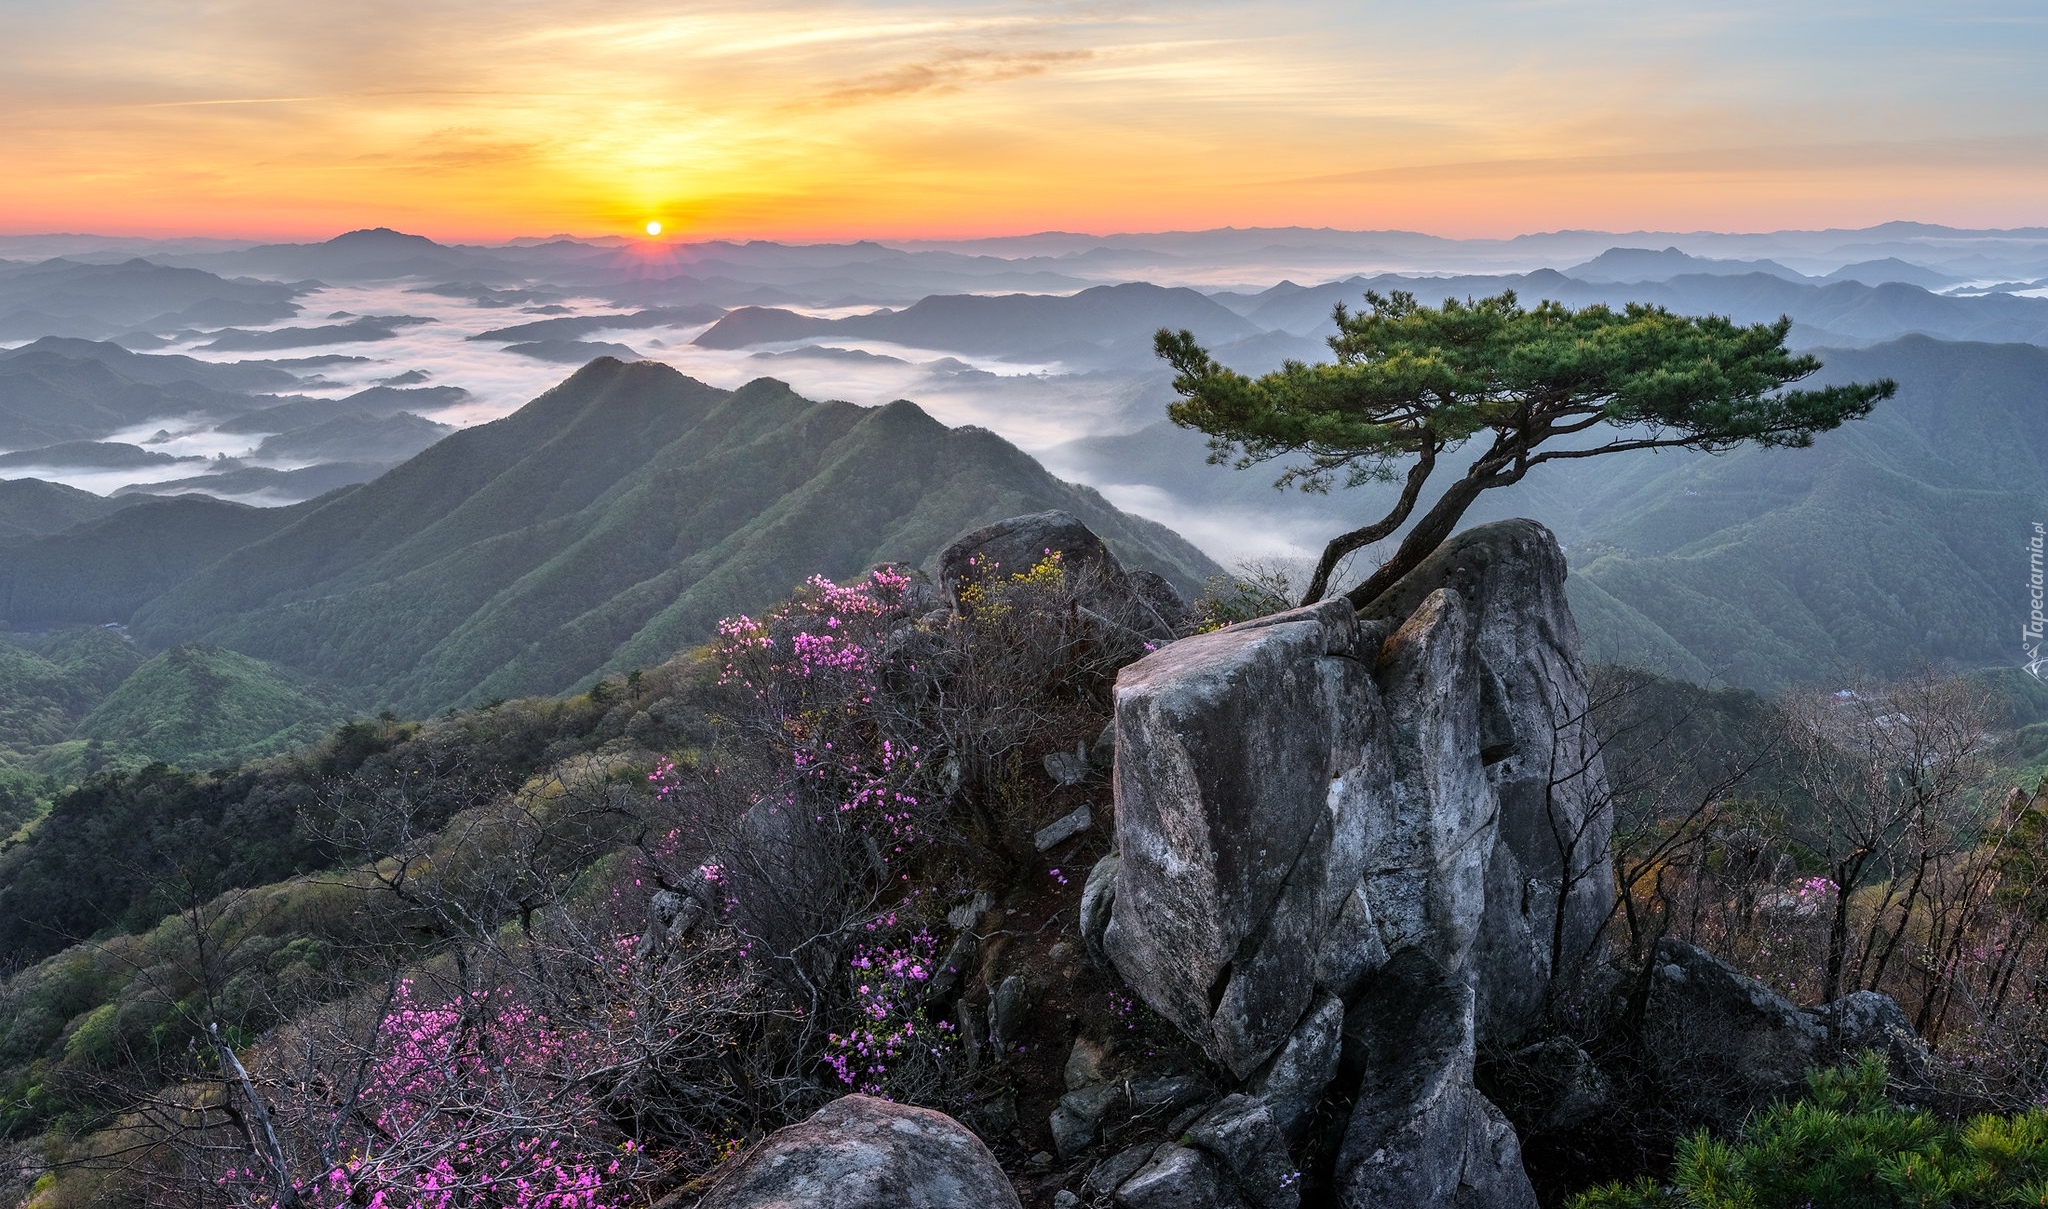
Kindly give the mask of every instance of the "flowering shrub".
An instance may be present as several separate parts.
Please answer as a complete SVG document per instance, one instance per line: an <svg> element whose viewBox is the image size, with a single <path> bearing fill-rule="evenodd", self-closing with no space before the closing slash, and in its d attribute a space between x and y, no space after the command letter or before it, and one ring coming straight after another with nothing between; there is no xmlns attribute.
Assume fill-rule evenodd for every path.
<svg viewBox="0 0 2048 1209"><path fill-rule="evenodd" d="M449 1002L421 1003L410 978L399 983L380 1024L364 1074L347 1157L293 1185L299 1203L320 1206L368 1205L369 1209L451 1209L484 1204L512 1209L624 1209L640 1157L630 1138L609 1147L592 1145L592 1134L609 1134L590 1086L573 1075L593 1065L586 1034L556 1027L542 1013L501 993L477 993ZM262 1207L287 1203L274 1189L275 1174L246 1168L228 1172L220 1181L239 1200Z"/></svg>
<svg viewBox="0 0 2048 1209"><path fill-rule="evenodd" d="M721 622L715 646L723 684L739 688L753 698L752 727L783 764L783 783L773 792L787 808L830 809L849 816L857 827L889 840L892 853L900 853L918 837L915 819L930 797L922 784L929 771L918 717L891 700L893 684L920 672L913 662L894 666L883 649L893 625L904 621L912 600L912 580L886 566L844 586L814 575L791 600L762 619L739 616Z"/></svg>
<svg viewBox="0 0 2048 1209"><path fill-rule="evenodd" d="M845 1033L831 1033L824 1061L847 1086L864 1094L887 1096L914 1071L923 1073L935 1063L943 1065L957 1048L957 1034L949 1021L929 1022L921 1004L937 968L936 940L921 927L894 944L884 940L857 946L848 966L858 1012L858 1022ZM880 931L892 930L897 922L892 914L870 926Z"/></svg>

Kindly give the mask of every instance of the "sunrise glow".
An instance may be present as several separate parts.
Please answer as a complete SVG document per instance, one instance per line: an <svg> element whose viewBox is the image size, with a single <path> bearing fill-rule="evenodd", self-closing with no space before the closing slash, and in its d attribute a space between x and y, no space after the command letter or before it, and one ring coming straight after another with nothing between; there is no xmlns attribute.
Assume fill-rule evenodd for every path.
<svg viewBox="0 0 2048 1209"><path fill-rule="evenodd" d="M112 5L103 1L0 9L0 101L10 116L8 171L0 176L0 230L315 236L374 221L449 239L638 229L656 199L670 236L897 237L1285 224L1497 234L1562 227L1689 229L1861 224L1905 217L1967 225L2039 223L2048 186L2048 32L2031 6L1785 5L1465 4L1431 10L1329 3L1125 5L1056 9L1009 0L974 6L879 1L683 7L640 0L487 7L472 0L430 6Z"/></svg>

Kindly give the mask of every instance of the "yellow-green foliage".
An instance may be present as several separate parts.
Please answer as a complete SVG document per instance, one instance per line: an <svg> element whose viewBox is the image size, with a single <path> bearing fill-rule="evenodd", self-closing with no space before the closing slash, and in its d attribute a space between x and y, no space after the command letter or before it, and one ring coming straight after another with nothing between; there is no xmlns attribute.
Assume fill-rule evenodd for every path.
<svg viewBox="0 0 2048 1209"><path fill-rule="evenodd" d="M182 1050L212 1016L237 1033L257 1032L331 987L345 972L335 968L334 955L362 930L363 893L334 877L308 877L224 896L187 914L170 916L148 932L70 948L11 977L0 988L0 1126L13 1130L79 1106L66 1089L87 1084L92 1072L119 1071ZM208 982L216 990L210 1005L205 997Z"/></svg>
<svg viewBox="0 0 2048 1209"><path fill-rule="evenodd" d="M1896 1106L1883 1097L1888 1075L1882 1058L1868 1054L1854 1070L1821 1070L1809 1075L1809 1096L1800 1102L1775 1104L1754 1116L1734 1139L1719 1139L1704 1131L1680 1142L1668 1183L1643 1180L1628 1186L1615 1184L1576 1195L1568 1209L1805 1209L1810 1206L1933 1209L1974 1209L1979 1206L2048 1205L2048 1109L2007 1116L1983 1115L1957 1126L1928 1112Z"/></svg>

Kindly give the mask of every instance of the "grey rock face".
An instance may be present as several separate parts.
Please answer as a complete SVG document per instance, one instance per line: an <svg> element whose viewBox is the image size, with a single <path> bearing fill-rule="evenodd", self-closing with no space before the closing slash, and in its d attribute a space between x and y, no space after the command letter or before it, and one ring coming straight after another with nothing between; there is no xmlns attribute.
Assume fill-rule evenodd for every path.
<svg viewBox="0 0 2048 1209"><path fill-rule="evenodd" d="M1299 1174L1289 1157L1288 1147L1263 1100L1235 1093L1223 1099L1189 1127L1184 1140L1218 1160L1244 1198L1259 1209L1297 1209L1300 1203Z"/></svg>
<svg viewBox="0 0 2048 1209"><path fill-rule="evenodd" d="M1056 1153L1062 1158L1068 1157L1094 1142L1104 1116L1121 1096L1121 1089L1116 1084L1098 1084L1068 1092L1061 1100L1049 1118L1049 1128L1054 1140Z"/></svg>
<svg viewBox="0 0 2048 1209"><path fill-rule="evenodd" d="M1267 1065L1246 1085L1249 1091L1267 1104L1277 1128L1287 1137L1294 1137L1337 1074L1345 1013L1344 1002L1334 994L1327 994L1318 1002Z"/></svg>
<svg viewBox="0 0 2048 1209"><path fill-rule="evenodd" d="M1033 998L1031 985L1023 975L1014 974L1005 977L991 995L990 1040L998 1049L1005 1049L1023 1035L1025 1021Z"/></svg>
<svg viewBox="0 0 2048 1209"><path fill-rule="evenodd" d="M1034 838L1035 848L1041 852L1048 851L1092 827L1094 818L1089 807L1085 804L1036 832Z"/></svg>
<svg viewBox="0 0 2048 1209"><path fill-rule="evenodd" d="M1881 993L1862 991L1807 1011L1704 951L1682 942L1665 940L1656 949L1643 1016L1644 1049L1663 1094L1682 1111L1704 1120L1731 1126L1771 1098L1798 1090L1810 1068L1876 1051L1886 1057L1892 1077L1908 1095L1926 1089L1928 1052L1895 1000Z"/></svg>
<svg viewBox="0 0 2048 1209"><path fill-rule="evenodd" d="M1169 1143L1162 1144L1141 1168L1118 1186L1113 1200L1123 1209L1251 1209L1215 1159L1202 1151Z"/></svg>
<svg viewBox="0 0 2048 1209"><path fill-rule="evenodd" d="M1160 1147L1161 1143L1146 1143L1126 1149L1096 1165L1087 1176L1087 1186L1098 1193L1112 1193L1149 1161L1152 1156Z"/></svg>
<svg viewBox="0 0 2048 1209"><path fill-rule="evenodd" d="M1363 620L1409 618L1435 591L1450 590L1465 603L1473 621L1475 653L1480 667L1480 753L1499 811L1473 968L1478 972L1478 1023L1483 1036L1510 1042L1533 1022L1542 1009L1542 989L1557 965L1584 961L1614 903L1608 861L1612 822L1605 773L1587 716L1588 696L1580 639L1564 594L1565 558L1548 530L1531 520L1506 520L1459 533L1362 613Z"/></svg>
<svg viewBox="0 0 2048 1209"><path fill-rule="evenodd" d="M1021 1209L1018 1196L988 1150L974 1134L945 1114L852 1094L825 1106L805 1121L785 1127L723 1170L699 1206L703 1209Z"/></svg>
<svg viewBox="0 0 2048 1209"><path fill-rule="evenodd" d="M1898 1003L1886 994L1860 990L1808 1013L1830 1034L1834 1050L1846 1056L1874 1050L1886 1057L1893 1080L1911 1091L1927 1088L1929 1052Z"/></svg>
<svg viewBox="0 0 2048 1209"><path fill-rule="evenodd" d="M1354 1039L1409 1026L1409 1048L1433 1041L1360 1096L1347 1137L1343 1205L1533 1205L1512 1129L1470 1082L1476 1042L1513 1042L1541 1015L1550 978L1588 956L1611 904L1611 807L1587 712L1578 636L1563 595L1564 561L1550 533L1532 522L1509 521L1461 534L1360 616L1338 599L1175 642L1125 669L1118 679L1114 738L1117 852L1100 947L1134 990L1263 1102L1282 1136L1298 1129L1336 1073L1337 1020ZM1462 988L1434 1039L1376 987L1405 981ZM1359 1003L1392 1014L1384 1027L1359 1022Z"/></svg>
<svg viewBox="0 0 2048 1209"><path fill-rule="evenodd" d="M1315 951L1365 867L1369 810L1391 777L1384 715L1349 607L1340 600L1169 645L1121 672L1117 687L1116 825L1120 857L1104 951L1149 1004L1240 1078L1248 1075L1286 1038L1313 996Z"/></svg>
<svg viewBox="0 0 2048 1209"><path fill-rule="evenodd" d="M1474 992L1462 977L1448 973L1421 951L1409 950L1395 956L1354 1003L1345 1022L1347 1061L1362 1071L1361 1091L1337 1159L1336 1180L1341 1204L1354 1209L1405 1206L1535 1209L1535 1196L1521 1165L1518 1140L1500 1111L1472 1086Z"/></svg>
<svg viewBox="0 0 2048 1209"><path fill-rule="evenodd" d="M1519 521L1486 526L1456 538L1360 621L1340 599L1176 642L1124 670L1117 685L1117 831L1122 863L1104 949L1145 1000L1242 1078L1286 1038L1321 988L1344 994L1390 953L1419 946L1442 965L1476 972L1481 1031L1509 1041L1534 1019L1553 967L1588 950L1612 898L1606 851L1611 822L1603 771L1583 721L1587 696L1575 629L1563 597L1563 559L1543 527Z"/></svg>
<svg viewBox="0 0 2048 1209"><path fill-rule="evenodd" d="M1098 963L1107 959L1102 944L1110 921L1114 897L1115 876L1121 860L1115 853L1101 859L1092 868L1085 883L1079 911L1079 928L1086 950Z"/></svg>

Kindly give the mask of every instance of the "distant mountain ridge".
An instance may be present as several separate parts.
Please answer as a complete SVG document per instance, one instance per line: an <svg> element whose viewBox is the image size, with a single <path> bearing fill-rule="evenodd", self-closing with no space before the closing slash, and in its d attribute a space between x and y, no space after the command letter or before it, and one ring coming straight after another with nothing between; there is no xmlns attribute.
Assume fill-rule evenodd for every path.
<svg viewBox="0 0 2048 1209"><path fill-rule="evenodd" d="M1020 294L931 295L904 309L829 319L769 308L750 307L732 311L695 339L696 345L714 349L734 349L813 336L864 337L923 348L1025 361L1064 361L1082 365L1148 363L1153 335L1161 327L1190 329L1207 342L1225 344L1261 335L1261 329L1195 290L1137 283L1089 288L1072 295Z"/></svg>

